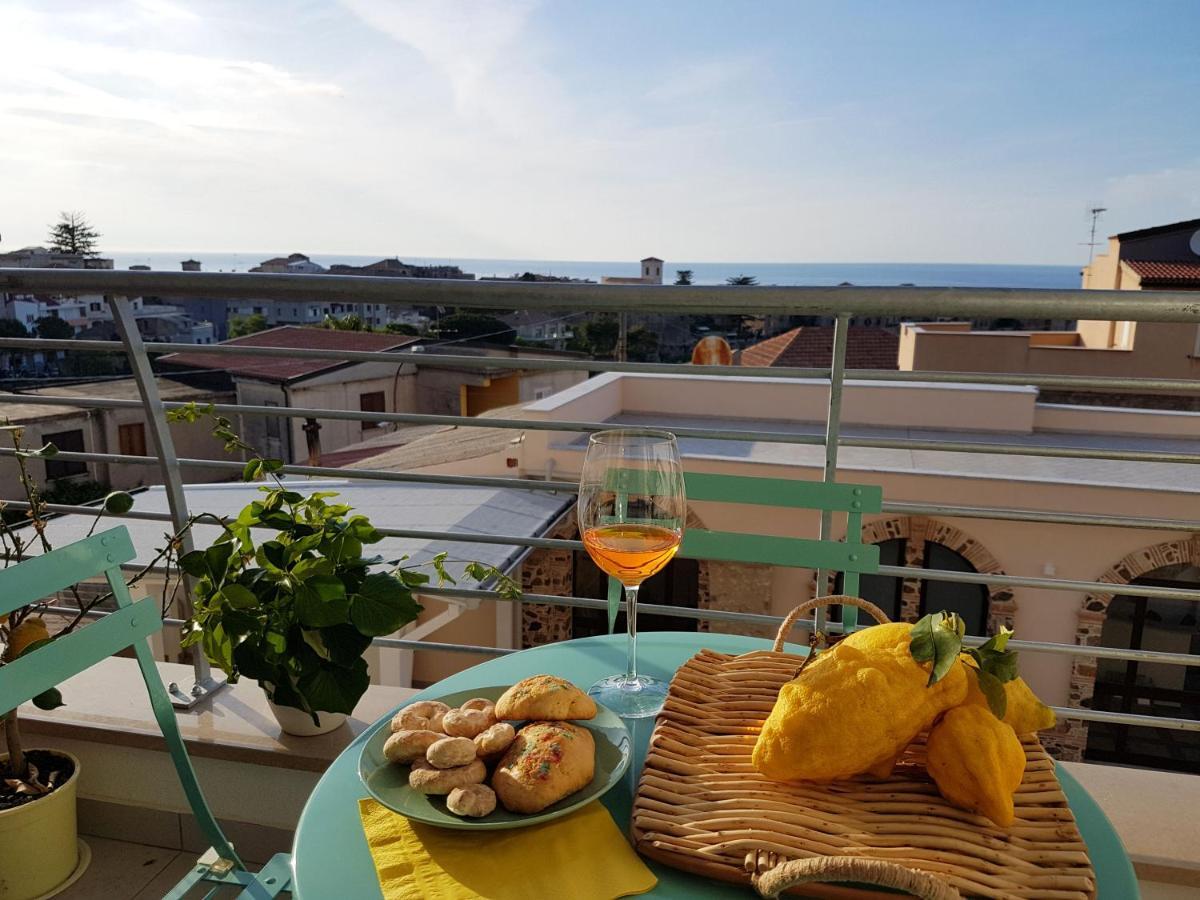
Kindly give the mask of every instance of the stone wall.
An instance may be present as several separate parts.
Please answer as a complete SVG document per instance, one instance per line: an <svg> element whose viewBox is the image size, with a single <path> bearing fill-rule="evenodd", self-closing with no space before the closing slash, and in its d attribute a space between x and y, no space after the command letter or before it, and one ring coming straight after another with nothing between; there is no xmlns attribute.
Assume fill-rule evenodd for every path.
<svg viewBox="0 0 1200 900"><path fill-rule="evenodd" d="M750 613L771 614L772 566L716 561L700 565L698 608ZM701 619L698 627L700 631L774 638L776 627Z"/></svg>
<svg viewBox="0 0 1200 900"><path fill-rule="evenodd" d="M573 594L574 562L573 550L565 549L533 549L522 564L521 580L523 593L568 596ZM572 638L572 608L542 604L521 603L521 647L527 648ZM579 539L573 511L545 536L556 539Z"/></svg>

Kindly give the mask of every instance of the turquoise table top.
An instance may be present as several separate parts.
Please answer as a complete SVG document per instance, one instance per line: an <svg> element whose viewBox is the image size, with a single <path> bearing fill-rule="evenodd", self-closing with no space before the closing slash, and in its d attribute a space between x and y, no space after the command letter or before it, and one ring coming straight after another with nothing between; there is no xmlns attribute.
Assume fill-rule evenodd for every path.
<svg viewBox="0 0 1200 900"><path fill-rule="evenodd" d="M377 898L381 895L358 814L358 800L367 795L356 773L361 747L376 729L388 726L389 715L360 735L330 766L307 802L295 835L293 895L302 900L327 900L331 898ZM450 677L424 691L418 698L489 685L508 684L542 672L557 674L585 686L608 674L624 670L625 635L612 635L551 644L490 660ZM1117 835L1099 807L1075 779L1059 767L1058 775L1089 849L1099 885L1098 900L1130 900L1139 896L1135 875ZM639 671L668 680L679 666L703 647L734 654L769 648L769 641L756 638L709 633L649 632L639 635ZM715 883L649 862L660 882L646 897L699 898L743 898L757 895L749 888ZM633 738L634 762L622 783L609 792L604 801L616 821L627 830L632 799L654 722L653 718L628 721ZM791 652L804 652L802 648L789 646Z"/></svg>

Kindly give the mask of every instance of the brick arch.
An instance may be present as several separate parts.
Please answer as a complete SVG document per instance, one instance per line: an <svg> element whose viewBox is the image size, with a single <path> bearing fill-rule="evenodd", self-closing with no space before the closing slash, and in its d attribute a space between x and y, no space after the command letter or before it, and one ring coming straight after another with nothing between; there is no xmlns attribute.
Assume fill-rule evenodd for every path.
<svg viewBox="0 0 1200 900"><path fill-rule="evenodd" d="M1183 564L1200 566L1200 533L1185 538L1159 543L1130 553L1104 571L1096 580L1117 585L1127 585L1139 577L1164 567ZM1081 646L1100 646L1108 607L1119 591L1108 593L1093 593L1085 595L1078 612L1075 642ZM1089 707L1093 697L1096 677L1096 657L1073 657L1069 696L1069 706L1083 708ZM1054 755L1061 759L1081 760L1087 743L1088 722L1068 720L1057 727L1051 739L1058 752Z"/></svg>
<svg viewBox="0 0 1200 900"><path fill-rule="evenodd" d="M531 550L522 565L521 575L523 593L570 596L573 588L574 558L572 550L540 549ZM521 604L521 646L528 647L570 639L572 635L572 608L539 604ZM544 537L556 539L579 540L580 536L573 506ZM709 562L698 560L699 607L711 606ZM706 528L703 522L689 505L685 522L687 528Z"/></svg>
<svg viewBox="0 0 1200 900"><path fill-rule="evenodd" d="M899 516L873 520L864 524L862 531L863 543L874 543L901 538L905 540L905 566L920 568L926 555L926 543L932 541L943 545L964 557L981 574L1005 574L999 562L981 541L959 528L943 521L922 516ZM1012 628L1014 624L1016 605L1011 588L988 584L988 617L987 626L989 633L997 633L1001 626ZM921 579L907 578L902 581L901 596L901 619L914 622L919 616L921 589ZM835 576L831 574L830 591Z"/></svg>

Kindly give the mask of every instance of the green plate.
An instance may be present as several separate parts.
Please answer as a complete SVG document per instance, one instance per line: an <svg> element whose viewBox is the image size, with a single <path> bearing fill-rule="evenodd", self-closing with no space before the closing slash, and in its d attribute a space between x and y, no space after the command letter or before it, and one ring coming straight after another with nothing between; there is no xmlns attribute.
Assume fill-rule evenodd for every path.
<svg viewBox="0 0 1200 900"><path fill-rule="evenodd" d="M524 827L558 818L602 796L618 782L630 764L631 742L629 733L621 719L607 707L597 704L597 716L591 720L576 720L572 723L592 732L596 748L595 771L591 783L539 813L526 815L509 812L499 805L493 813L481 818L466 818L455 815L447 809L444 797L426 795L413 790L408 785L409 766L388 763L383 754L383 747L391 732L387 722L382 723L364 744L359 761L359 776L367 791L383 805L413 820L440 827L471 830L491 830ZM472 698L481 697L495 701L508 687L496 686L456 692L439 697L422 697L421 700L439 700L454 708Z"/></svg>

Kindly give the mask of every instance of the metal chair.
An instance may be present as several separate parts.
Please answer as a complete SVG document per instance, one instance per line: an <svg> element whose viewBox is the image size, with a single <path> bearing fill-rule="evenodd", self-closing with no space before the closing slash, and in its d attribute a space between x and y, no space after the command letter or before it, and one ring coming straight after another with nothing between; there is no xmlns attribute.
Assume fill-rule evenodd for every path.
<svg viewBox="0 0 1200 900"><path fill-rule="evenodd" d="M774 565L843 572L844 578L841 593L858 597L860 575L878 572L879 547L861 542L862 514L881 512L882 489L878 486L697 473L684 473L688 501L704 501L816 510L825 513L845 513L848 520L845 541L804 539L756 534L720 532L689 528L685 532L679 555L690 558ZM847 605L842 608L843 624L847 631L856 628L858 609Z"/></svg>
<svg viewBox="0 0 1200 900"><path fill-rule="evenodd" d="M81 581L103 574L116 599L117 611L30 652L0 669L0 710L11 709L121 650L133 648L154 712L193 815L211 847L179 884L164 896L170 900L181 898L199 883L215 885L205 897L212 897L227 887L240 888L239 899L268 900L291 888L291 855L277 854L257 873L251 873L228 841L203 795L178 726L171 701L158 672L147 638L163 627L156 599L132 600L119 566L136 558L127 529L120 526L0 571L0 615L51 595Z"/></svg>

